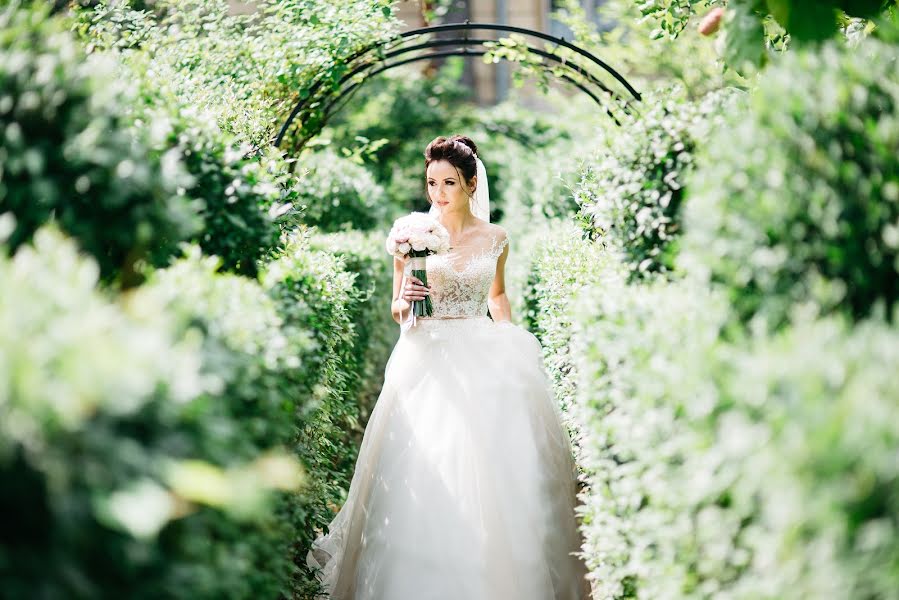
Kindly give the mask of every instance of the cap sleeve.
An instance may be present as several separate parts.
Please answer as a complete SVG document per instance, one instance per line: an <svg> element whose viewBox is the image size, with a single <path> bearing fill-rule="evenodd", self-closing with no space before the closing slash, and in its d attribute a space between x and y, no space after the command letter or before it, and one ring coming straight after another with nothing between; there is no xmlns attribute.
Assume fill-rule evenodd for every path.
<svg viewBox="0 0 899 600"><path fill-rule="evenodd" d="M510 244L510 239L507 232L503 227L499 227L494 239L494 250L495 256L499 257L503 252L506 246Z"/></svg>

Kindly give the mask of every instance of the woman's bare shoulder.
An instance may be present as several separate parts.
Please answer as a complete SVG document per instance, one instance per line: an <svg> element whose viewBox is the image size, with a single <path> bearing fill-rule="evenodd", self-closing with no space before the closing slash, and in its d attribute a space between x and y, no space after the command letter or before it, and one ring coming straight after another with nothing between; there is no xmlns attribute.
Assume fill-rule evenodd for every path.
<svg viewBox="0 0 899 600"><path fill-rule="evenodd" d="M508 234L507 230L503 227L497 224L493 223L486 223L489 227L488 233L491 237L499 242L503 242L508 239Z"/></svg>
<svg viewBox="0 0 899 600"><path fill-rule="evenodd" d="M499 225L485 221L481 221L477 229L473 234L472 239L482 240L483 244L478 245L490 245L503 244L508 238L508 234L505 228Z"/></svg>
<svg viewBox="0 0 899 600"><path fill-rule="evenodd" d="M488 246L492 248L501 248L505 246L508 241L508 234L505 228L499 225L493 223L483 222L481 238L484 242L484 247Z"/></svg>

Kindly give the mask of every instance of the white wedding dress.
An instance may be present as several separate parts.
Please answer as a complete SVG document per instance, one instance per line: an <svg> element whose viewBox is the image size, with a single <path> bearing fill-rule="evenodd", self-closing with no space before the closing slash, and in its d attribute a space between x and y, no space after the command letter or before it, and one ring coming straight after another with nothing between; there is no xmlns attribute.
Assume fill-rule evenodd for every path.
<svg viewBox="0 0 899 600"><path fill-rule="evenodd" d="M494 323L487 315L487 295L496 271L496 262L509 238L500 230L480 247L459 249L426 259L435 318L422 318L402 333L387 364L384 385L367 424L346 502L330 524L328 533L317 538L306 560L316 570L330 599L338 600L583 600L590 597L584 562L575 556L582 544L575 517L576 473L569 440L543 369L540 344L527 330L509 323Z"/></svg>

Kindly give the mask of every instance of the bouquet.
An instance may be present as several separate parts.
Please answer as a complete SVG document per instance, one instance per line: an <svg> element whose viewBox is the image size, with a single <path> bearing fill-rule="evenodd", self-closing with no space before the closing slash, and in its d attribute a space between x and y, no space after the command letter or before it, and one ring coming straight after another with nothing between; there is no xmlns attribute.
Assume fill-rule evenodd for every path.
<svg viewBox="0 0 899 600"><path fill-rule="evenodd" d="M425 213L415 212L396 220L387 238L386 245L388 253L402 260L411 259L411 275L419 279L427 287L426 259L427 255L444 253L449 250L449 233L436 219ZM433 315L432 299L428 296L423 300L413 300L411 315L415 317Z"/></svg>

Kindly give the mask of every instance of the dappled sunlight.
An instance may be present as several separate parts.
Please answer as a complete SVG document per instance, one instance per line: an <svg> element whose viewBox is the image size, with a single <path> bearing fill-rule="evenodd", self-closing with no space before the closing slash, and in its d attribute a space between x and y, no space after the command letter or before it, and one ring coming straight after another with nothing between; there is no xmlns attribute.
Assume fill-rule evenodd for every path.
<svg viewBox="0 0 899 600"><path fill-rule="evenodd" d="M0 595L11 598L165 598L173 600L773 600L899 600L899 376L899 3L874 1L574 0L524 7L518 0L415 3L386 0L163 0L102 3L7 0L0 11L0 422L0 514L15 516L0 531Z"/></svg>

